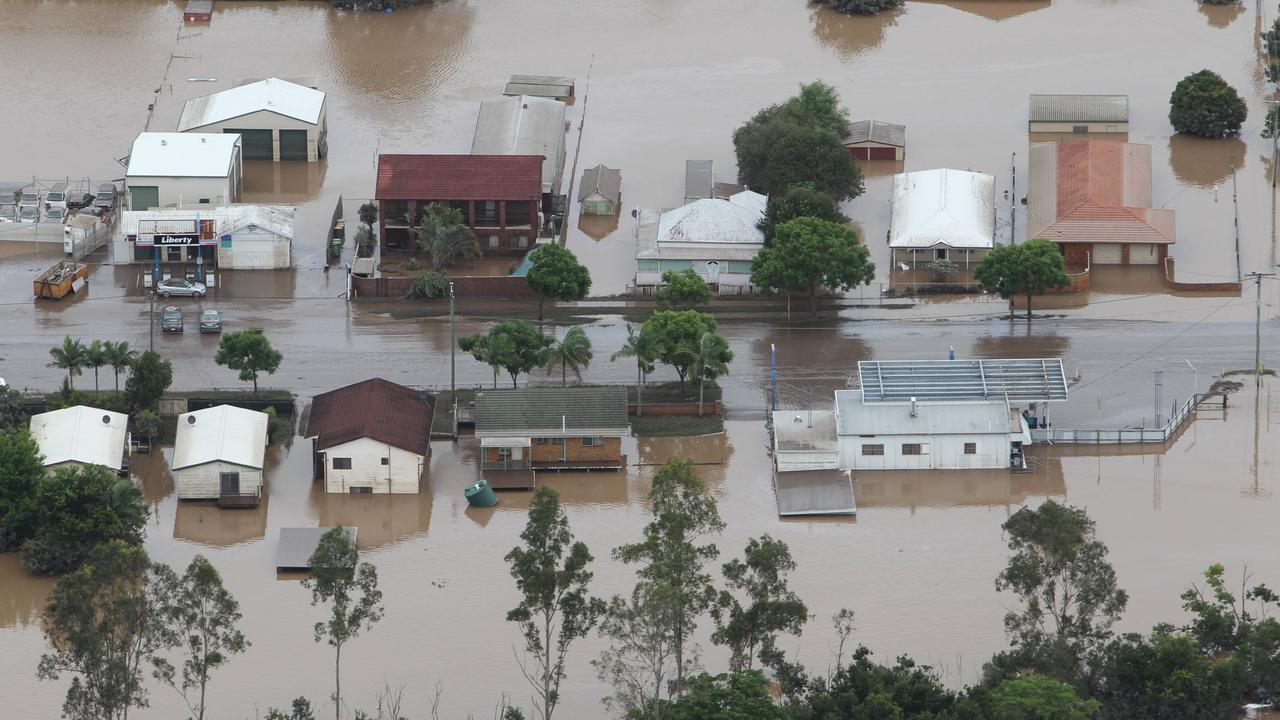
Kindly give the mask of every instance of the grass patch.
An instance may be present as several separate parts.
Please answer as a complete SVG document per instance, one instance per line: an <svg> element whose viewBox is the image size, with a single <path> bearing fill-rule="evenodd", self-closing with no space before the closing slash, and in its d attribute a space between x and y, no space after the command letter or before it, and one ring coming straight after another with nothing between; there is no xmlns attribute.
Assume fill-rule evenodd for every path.
<svg viewBox="0 0 1280 720"><path fill-rule="evenodd" d="M723 419L720 415L708 415L703 417L693 416L640 416L631 418L631 427L636 436L655 437L676 437L704 435L723 432L724 428Z"/></svg>

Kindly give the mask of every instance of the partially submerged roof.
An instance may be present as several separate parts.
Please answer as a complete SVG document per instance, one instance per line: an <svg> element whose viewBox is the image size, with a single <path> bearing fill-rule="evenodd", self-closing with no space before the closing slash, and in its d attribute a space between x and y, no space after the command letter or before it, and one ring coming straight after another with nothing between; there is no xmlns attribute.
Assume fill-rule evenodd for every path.
<svg viewBox="0 0 1280 720"><path fill-rule="evenodd" d="M658 224L658 245L670 243L685 244L740 244L763 245L764 236L757 226L764 214L768 197L747 189L726 199L703 198L662 214Z"/></svg>
<svg viewBox="0 0 1280 720"><path fill-rule="evenodd" d="M848 127L844 141L845 145L870 142L899 147L905 147L906 126L902 125L872 120L866 120L851 123Z"/></svg>
<svg viewBox="0 0 1280 720"><path fill-rule="evenodd" d="M471 150L474 155L538 155L544 158L541 170L542 193L554 192L564 152L565 134L565 105L555 100L524 95L483 101L480 108Z"/></svg>
<svg viewBox="0 0 1280 720"><path fill-rule="evenodd" d="M128 159L127 175L131 177L227 177L231 175L240 144L240 135L233 133L204 133L144 132L137 135Z"/></svg>
<svg viewBox="0 0 1280 720"><path fill-rule="evenodd" d="M858 366L860 384L867 403L910 401L913 397L919 401L982 401L1007 398L1012 402L1066 401L1067 387L1062 361L1058 358L1035 359L994 359L902 361L859 361Z"/></svg>
<svg viewBox="0 0 1280 720"><path fill-rule="evenodd" d="M1143 144L1094 140L1069 140L1058 143L1037 143L1032 145L1030 161L1031 191L1028 200L1028 237L1047 239L1056 242L1169 244L1175 240L1174 210L1151 208L1151 146Z"/></svg>
<svg viewBox="0 0 1280 720"><path fill-rule="evenodd" d="M1103 122L1126 123L1129 119L1128 97L1124 95L1107 95L1035 94L1030 96L1030 122Z"/></svg>
<svg viewBox="0 0 1280 720"><path fill-rule="evenodd" d="M197 13L208 14L212 12L213 8L213 0L188 0L186 4L185 12L190 13Z"/></svg>
<svg viewBox="0 0 1280 720"><path fill-rule="evenodd" d="M838 470L814 470L779 473L775 473L774 481L778 515L785 516L853 515L857 512L850 472Z"/></svg>
<svg viewBox="0 0 1280 720"><path fill-rule="evenodd" d="M294 239L296 208L288 206L240 205L218 207L213 214L218 221L217 233L222 234L229 234L251 227L257 227L282 237Z"/></svg>
<svg viewBox="0 0 1280 720"><path fill-rule="evenodd" d="M422 456L430 455L431 430L436 399L424 391L420 391L379 378L373 378L318 395L313 400L305 437L316 438L316 449L322 450L362 438L368 438Z"/></svg>
<svg viewBox="0 0 1280 720"><path fill-rule="evenodd" d="M314 125L319 123L326 96L324 92L278 78L269 78L189 100L185 103L178 125L178 131L183 132L261 111L266 111Z"/></svg>
<svg viewBox="0 0 1280 720"><path fill-rule="evenodd" d="M935 169L894 175L890 246L897 248L927 248L942 244L955 248L993 248L995 231L994 176L951 169Z"/></svg>
<svg viewBox="0 0 1280 720"><path fill-rule="evenodd" d="M621 177L620 170L609 168L601 164L585 170L581 181L577 200L581 202L594 193L599 193L616 204L620 198Z"/></svg>
<svg viewBox="0 0 1280 720"><path fill-rule="evenodd" d="M913 404L909 402L864 402L862 390L838 390L836 396L837 433L842 436L855 435L885 436L892 435L958 435L1007 434L1021 432L1020 418L1006 403L984 400L932 402L922 401Z"/></svg>
<svg viewBox="0 0 1280 720"><path fill-rule="evenodd" d="M277 569L298 570L310 568L310 560L324 535L334 528L328 527L318 527L314 528L281 528L276 563ZM343 530L354 544L357 539L357 528L344 526Z"/></svg>
<svg viewBox="0 0 1280 720"><path fill-rule="evenodd" d="M104 466L117 471L122 468L128 419L125 414L84 406L75 406L32 416L30 423L30 431L38 445L46 466L69 462Z"/></svg>
<svg viewBox="0 0 1280 720"><path fill-rule="evenodd" d="M713 160L686 160L685 183L684 198L688 201L695 198L714 198L714 183Z"/></svg>
<svg viewBox="0 0 1280 720"><path fill-rule="evenodd" d="M171 469L177 470L213 462L223 462L256 469L262 469L267 441L268 417L264 412L227 405L220 405L179 415Z"/></svg>
<svg viewBox="0 0 1280 720"><path fill-rule="evenodd" d="M629 434L627 389L621 387L577 386L558 388L534 388L483 390L476 392L475 434L478 438L509 436L535 437L596 436L623 436Z"/></svg>
<svg viewBox="0 0 1280 720"><path fill-rule="evenodd" d="M379 156L375 198L382 200L540 200L543 158L539 155L455 155L383 154Z"/></svg>
<svg viewBox="0 0 1280 720"><path fill-rule="evenodd" d="M575 79L571 77L558 76L525 75L518 74L512 75L502 94L510 96L526 95L538 97L555 98L565 98L572 97L574 93Z"/></svg>

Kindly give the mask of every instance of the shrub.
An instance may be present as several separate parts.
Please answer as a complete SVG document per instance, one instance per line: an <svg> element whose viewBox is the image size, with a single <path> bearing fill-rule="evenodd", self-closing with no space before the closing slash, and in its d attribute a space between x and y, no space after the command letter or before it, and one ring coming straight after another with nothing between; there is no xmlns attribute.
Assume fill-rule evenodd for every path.
<svg viewBox="0 0 1280 720"><path fill-rule="evenodd" d="M440 272L429 271L416 278L409 289L409 298L432 298L445 296L448 291L449 280Z"/></svg>
<svg viewBox="0 0 1280 720"><path fill-rule="evenodd" d="M290 439L293 433L293 426L291 421L287 419L279 417L275 407L270 406L264 411L268 418L268 438L270 443L275 444L283 443Z"/></svg>
<svg viewBox="0 0 1280 720"><path fill-rule="evenodd" d="M872 15L905 5L905 0L814 0L817 4L826 5L839 12L856 15Z"/></svg>

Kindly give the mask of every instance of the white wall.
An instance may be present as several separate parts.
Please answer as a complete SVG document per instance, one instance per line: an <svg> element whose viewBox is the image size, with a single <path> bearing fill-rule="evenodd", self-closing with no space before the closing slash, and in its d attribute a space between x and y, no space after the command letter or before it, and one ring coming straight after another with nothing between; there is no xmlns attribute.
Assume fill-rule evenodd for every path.
<svg viewBox="0 0 1280 720"><path fill-rule="evenodd" d="M348 493L352 487L371 487L374 493L419 493L419 480L427 460L419 455L367 438L360 439L325 449L325 473L326 491L334 493ZM351 470L334 470L333 465L334 458L351 458ZM388 458L388 464L382 464L382 458Z"/></svg>
<svg viewBox="0 0 1280 720"><path fill-rule="evenodd" d="M218 238L217 262L221 269L275 269L290 267L290 240L261 228L245 228L231 234L231 248L223 247L222 236Z"/></svg>
<svg viewBox="0 0 1280 720"><path fill-rule="evenodd" d="M179 499L217 499L221 493L220 474L224 472L238 472L240 476L240 494L260 493L262 482L262 470L221 462L213 462L181 469L173 473Z"/></svg>
<svg viewBox="0 0 1280 720"><path fill-rule="evenodd" d="M184 132L205 133L222 133L225 129L242 130L273 130L273 158L279 160L280 146L279 130L307 130L308 161L319 161L318 142L327 129L327 100L320 113L318 123L314 125L309 123L268 111L260 111L221 122L189 129Z"/></svg>
<svg viewBox="0 0 1280 720"><path fill-rule="evenodd" d="M841 435L839 439L840 469L867 470L1009 468L1010 452L1010 436L1006 434L982 434L978 435L951 435L917 436L900 435L867 437ZM880 456L868 456L860 453L863 444L884 444L884 454ZM922 444L924 455L902 455L903 444ZM964 443L977 443L976 454L964 455Z"/></svg>
<svg viewBox="0 0 1280 720"><path fill-rule="evenodd" d="M235 202L239 199L235 191L238 185L238 180L234 185L231 177L189 177L185 178L130 176L126 179L127 186L154 186L158 188L160 207L180 204L185 208L199 208L201 199L208 198L210 208ZM126 200L131 203L131 197L126 189ZM129 208L133 210L146 210L150 208Z"/></svg>

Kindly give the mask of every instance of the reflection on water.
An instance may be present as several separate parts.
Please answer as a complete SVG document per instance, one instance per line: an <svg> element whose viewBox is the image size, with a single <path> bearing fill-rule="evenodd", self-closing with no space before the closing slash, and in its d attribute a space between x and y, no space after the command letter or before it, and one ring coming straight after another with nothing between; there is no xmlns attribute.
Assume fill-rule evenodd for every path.
<svg viewBox="0 0 1280 720"><path fill-rule="evenodd" d="M916 2L944 5L994 21L998 22L1048 8L1052 5L1052 0L916 0Z"/></svg>
<svg viewBox="0 0 1280 720"><path fill-rule="evenodd" d="M1206 16L1208 24L1216 28L1224 28L1231 24L1235 19L1245 12L1245 4L1240 2L1232 2L1225 4L1214 4L1207 2L1197 2L1199 12Z"/></svg>
<svg viewBox="0 0 1280 720"><path fill-rule="evenodd" d="M971 356L975 358L991 359L1000 358L1031 358L1060 357L1068 354L1071 347L1070 337L1045 332L1042 328L1033 328L1024 323L1015 323L999 334L988 334L975 339L971 351Z"/></svg>
<svg viewBox="0 0 1280 720"><path fill-rule="evenodd" d="M1176 178L1183 184L1212 189L1231 177L1232 171L1241 172L1246 164L1247 147L1244 141L1238 137L1215 139L1206 139L1178 133L1171 136L1169 140L1170 166Z"/></svg>
<svg viewBox="0 0 1280 720"><path fill-rule="evenodd" d="M21 565L18 553L2 553L0 557L0 628L8 628L17 625L28 626L36 620L56 580L55 578L34 578Z"/></svg>
<svg viewBox="0 0 1280 720"><path fill-rule="evenodd" d="M813 34L820 44L835 51L843 62L849 62L877 48L884 42L887 29L897 24L897 20L907 11L901 7L868 17L847 15L823 6L814 8L811 13L813 24Z"/></svg>
<svg viewBox="0 0 1280 720"><path fill-rule="evenodd" d="M615 231L619 226L620 213L608 216L596 215L579 215L578 229L594 240L601 240Z"/></svg>
<svg viewBox="0 0 1280 720"><path fill-rule="evenodd" d="M323 160L315 162L289 161L245 160L243 171L243 203L301 204L315 199L324 183L327 165Z"/></svg>
<svg viewBox="0 0 1280 720"><path fill-rule="evenodd" d="M257 508L220 509L214 501L179 501L175 510L173 537L211 547L227 547L266 537L269 499L264 499Z"/></svg>
<svg viewBox="0 0 1280 720"><path fill-rule="evenodd" d="M433 499L432 493L404 494L362 494L356 495L324 492L322 483L315 483L311 493L311 504L317 515L319 527L330 527L338 525L358 528L358 544L361 549L377 548L426 532L430 523Z"/></svg>
<svg viewBox="0 0 1280 720"><path fill-rule="evenodd" d="M1000 506L1009 507L1023 504L1032 498L1063 497L1066 493L1066 484L1061 462L1058 458L1035 459L1030 473L1013 473L1005 470L921 471L865 471L857 474L855 485L857 505L860 512L870 508L887 507L914 508L925 507Z"/></svg>

